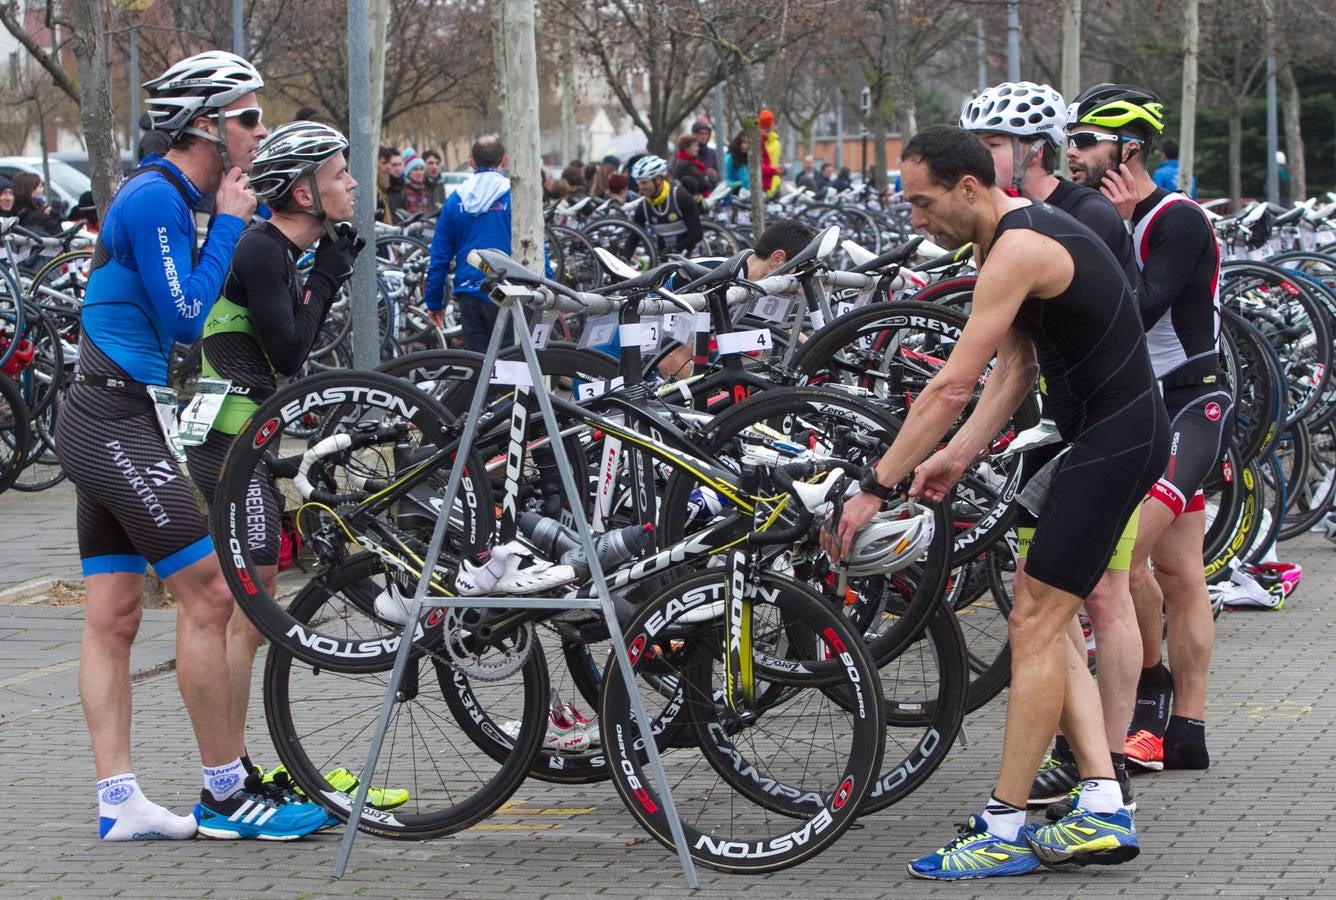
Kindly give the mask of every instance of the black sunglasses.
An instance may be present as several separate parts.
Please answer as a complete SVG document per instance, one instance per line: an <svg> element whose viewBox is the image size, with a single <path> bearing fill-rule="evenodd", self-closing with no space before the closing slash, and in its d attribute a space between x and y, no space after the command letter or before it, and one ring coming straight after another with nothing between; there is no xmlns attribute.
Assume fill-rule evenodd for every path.
<svg viewBox="0 0 1336 900"><path fill-rule="evenodd" d="M1131 140L1136 140L1136 138L1129 138L1116 135L1082 131L1073 133L1068 136L1068 146L1073 149L1084 150L1090 149L1103 142L1121 142Z"/></svg>

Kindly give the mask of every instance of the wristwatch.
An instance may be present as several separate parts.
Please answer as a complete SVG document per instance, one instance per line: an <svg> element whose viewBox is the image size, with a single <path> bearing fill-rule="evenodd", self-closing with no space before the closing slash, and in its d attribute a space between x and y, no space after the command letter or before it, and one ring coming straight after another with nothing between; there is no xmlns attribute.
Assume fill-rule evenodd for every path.
<svg viewBox="0 0 1336 900"><path fill-rule="evenodd" d="M864 470L859 483L860 489L874 495L883 501L889 499L894 492L894 486L889 487L881 484L878 479L875 467L869 467Z"/></svg>

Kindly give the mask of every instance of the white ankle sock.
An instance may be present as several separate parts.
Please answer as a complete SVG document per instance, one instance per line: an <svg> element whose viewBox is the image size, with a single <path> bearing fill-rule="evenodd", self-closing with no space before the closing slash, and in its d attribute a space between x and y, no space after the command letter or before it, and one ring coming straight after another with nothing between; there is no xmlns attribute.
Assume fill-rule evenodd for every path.
<svg viewBox="0 0 1336 900"><path fill-rule="evenodd" d="M1121 789L1116 779L1108 778L1083 779L1077 805L1080 809L1097 814L1109 814L1118 811L1123 805Z"/></svg>
<svg viewBox="0 0 1336 900"><path fill-rule="evenodd" d="M241 789L248 773L240 758L228 764L219 768L202 767L203 785L216 800L224 800L231 796Z"/></svg>
<svg viewBox="0 0 1336 900"><path fill-rule="evenodd" d="M982 816L988 832L1008 842L1016 842L1020 831L1025 824L1026 810L1016 808L994 797L990 797Z"/></svg>
<svg viewBox="0 0 1336 900"><path fill-rule="evenodd" d="M103 841L120 841L154 839L184 840L194 837L197 823L193 816L179 816L148 800L141 790L133 772L97 781L99 800L99 834Z"/></svg>

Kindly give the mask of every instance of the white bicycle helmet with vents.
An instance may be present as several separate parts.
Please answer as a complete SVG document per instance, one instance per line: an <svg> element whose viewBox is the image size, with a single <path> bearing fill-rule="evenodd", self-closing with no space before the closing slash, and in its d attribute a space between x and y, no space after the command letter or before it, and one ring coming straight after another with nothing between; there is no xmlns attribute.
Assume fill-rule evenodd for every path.
<svg viewBox="0 0 1336 900"><path fill-rule="evenodd" d="M638 181L642 180L662 177L666 175L668 168L667 162L663 158L656 155L651 155L640 158L631 169L631 176Z"/></svg>
<svg viewBox="0 0 1336 900"><path fill-rule="evenodd" d="M918 559L927 551L933 539L935 527L932 509L925 506L903 504L873 516L856 535L850 554L840 562L850 576L888 575L903 569Z"/></svg>
<svg viewBox="0 0 1336 900"><path fill-rule="evenodd" d="M260 90L265 84L258 72L247 60L230 52L214 50L194 55L176 63L156 78L142 85L149 95L146 107L154 129L168 132L174 139L183 133L196 133L189 127L197 117L218 111L245 95ZM206 139L214 137L200 133Z"/></svg>
<svg viewBox="0 0 1336 900"><path fill-rule="evenodd" d="M281 126L271 133L259 147L250 172L250 183L259 199L272 203L285 197L300 179L315 172L325 161L348 148L349 144L344 135L330 126L310 121L296 121Z"/></svg>
<svg viewBox="0 0 1336 900"><path fill-rule="evenodd" d="M966 101L960 115L960 127L971 132L993 132L1020 137L1044 137L1059 149L1065 145L1068 107L1060 93L1050 86L1024 81L1020 82L1005 82L988 88L977 96Z"/></svg>

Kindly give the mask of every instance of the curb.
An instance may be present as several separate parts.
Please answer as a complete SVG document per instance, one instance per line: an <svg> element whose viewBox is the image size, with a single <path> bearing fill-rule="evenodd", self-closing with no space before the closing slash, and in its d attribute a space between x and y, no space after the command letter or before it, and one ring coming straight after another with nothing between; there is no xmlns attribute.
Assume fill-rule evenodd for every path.
<svg viewBox="0 0 1336 900"><path fill-rule="evenodd" d="M57 578L45 577L30 580L13 585L0 590L0 605L37 605L60 584L72 585L74 581L82 581L82 579L76 579L69 581Z"/></svg>

